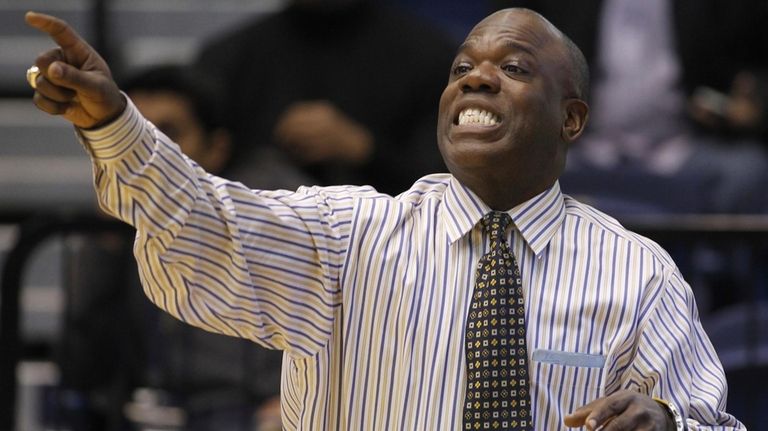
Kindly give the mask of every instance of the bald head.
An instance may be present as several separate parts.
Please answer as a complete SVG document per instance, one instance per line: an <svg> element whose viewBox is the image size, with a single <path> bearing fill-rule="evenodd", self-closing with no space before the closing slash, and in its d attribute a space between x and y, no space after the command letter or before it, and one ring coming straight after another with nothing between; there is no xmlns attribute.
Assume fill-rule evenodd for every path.
<svg viewBox="0 0 768 431"><path fill-rule="evenodd" d="M588 97L590 76L588 64L585 57L580 49L568 36L563 33L547 19L535 11L525 8L508 8L497 11L485 18L476 25L470 34L480 27L487 25L502 25L506 23L515 22L521 15L537 21L543 26L553 39L560 43L563 54L568 61L565 79L569 88L570 97L575 97L586 101Z"/></svg>

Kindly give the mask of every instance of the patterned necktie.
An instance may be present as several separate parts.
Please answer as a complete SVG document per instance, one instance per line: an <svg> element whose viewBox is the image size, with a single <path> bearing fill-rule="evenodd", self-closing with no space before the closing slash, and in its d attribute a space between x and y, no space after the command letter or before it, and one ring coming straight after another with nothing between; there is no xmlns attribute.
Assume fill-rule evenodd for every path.
<svg viewBox="0 0 768 431"><path fill-rule="evenodd" d="M476 272L476 280L466 324L465 347L467 370L467 383L464 410L464 430L502 430L527 431L532 429L530 406L525 328L525 311L520 274L516 261L509 249L505 236L506 229L511 222L510 215L502 212L490 212L483 217L482 222L485 231L490 234L491 251L480 258Z"/></svg>

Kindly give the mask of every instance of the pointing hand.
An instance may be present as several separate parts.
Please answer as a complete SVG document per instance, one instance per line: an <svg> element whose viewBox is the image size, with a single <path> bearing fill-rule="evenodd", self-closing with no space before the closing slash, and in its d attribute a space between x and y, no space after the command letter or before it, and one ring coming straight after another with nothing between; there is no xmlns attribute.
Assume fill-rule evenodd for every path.
<svg viewBox="0 0 768 431"><path fill-rule="evenodd" d="M95 128L110 122L122 113L126 105L125 99L113 80L108 66L98 53L89 45L64 21L52 16L28 11L25 17L26 22L31 26L49 35L59 47L40 54L34 62L41 72L35 79L34 86L36 91L33 98L35 105L43 111L53 115L60 115L78 127L84 129Z"/></svg>

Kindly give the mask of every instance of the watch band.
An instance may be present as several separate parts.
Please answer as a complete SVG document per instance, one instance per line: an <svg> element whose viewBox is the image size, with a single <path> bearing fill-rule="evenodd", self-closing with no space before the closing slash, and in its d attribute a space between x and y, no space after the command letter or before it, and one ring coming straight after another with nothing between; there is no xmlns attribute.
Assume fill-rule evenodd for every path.
<svg viewBox="0 0 768 431"><path fill-rule="evenodd" d="M660 399L662 398L653 397L654 402L655 401L665 409L672 418L675 425L675 431L688 431L687 427L686 422L674 404L666 400Z"/></svg>

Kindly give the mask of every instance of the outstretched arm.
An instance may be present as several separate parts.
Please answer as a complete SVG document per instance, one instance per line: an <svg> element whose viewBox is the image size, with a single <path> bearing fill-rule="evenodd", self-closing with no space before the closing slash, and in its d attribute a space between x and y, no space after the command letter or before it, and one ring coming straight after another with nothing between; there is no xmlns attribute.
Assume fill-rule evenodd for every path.
<svg viewBox="0 0 768 431"><path fill-rule="evenodd" d="M36 63L43 73L35 79L35 103L46 112L62 116L77 126L80 138L93 159L94 181L102 209L137 228L135 251L144 290L154 303L181 320L211 331L247 338L272 348L283 349L297 356L311 355L326 344L341 297L339 277L347 247L349 226L356 190L306 189L298 192L250 190L243 185L210 175L181 153L179 147L144 119L116 86L103 59L64 22L48 15L31 13L26 16L29 24L49 34L60 47L40 55Z"/></svg>

